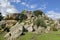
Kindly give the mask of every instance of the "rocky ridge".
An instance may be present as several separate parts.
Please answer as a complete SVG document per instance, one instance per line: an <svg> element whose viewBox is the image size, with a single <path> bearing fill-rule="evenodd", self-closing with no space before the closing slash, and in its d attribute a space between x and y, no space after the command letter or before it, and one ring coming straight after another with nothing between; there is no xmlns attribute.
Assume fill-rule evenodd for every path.
<svg viewBox="0 0 60 40"><path fill-rule="evenodd" d="M43 14L38 15L40 16L36 16L32 13L34 12L28 11L23 11L21 15L16 13L10 14L4 17L4 21L3 19L0 23L0 26L4 27L3 30L3 31L6 30L7 27L9 29L8 33L3 37L7 38L7 40L16 40L17 38L17 37L21 36L22 33L27 32L32 32L38 34L40 34L42 32L48 33L52 30L56 30L55 31L59 29L60 27L60 25L58 21L54 20L51 19L47 17L48 16L44 14L41 12L39 13L41 13ZM39 11L37 12L38 14L39 12Z"/></svg>

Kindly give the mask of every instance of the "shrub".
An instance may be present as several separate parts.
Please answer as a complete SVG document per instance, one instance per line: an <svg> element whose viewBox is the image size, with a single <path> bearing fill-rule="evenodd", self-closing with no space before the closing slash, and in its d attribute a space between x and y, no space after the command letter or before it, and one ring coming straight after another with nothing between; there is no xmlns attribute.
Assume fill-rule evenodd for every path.
<svg viewBox="0 0 60 40"><path fill-rule="evenodd" d="M45 27L46 28L47 27L43 19L36 19L38 20L34 21L34 24L38 26Z"/></svg>
<svg viewBox="0 0 60 40"><path fill-rule="evenodd" d="M3 17L0 12L0 22L3 18Z"/></svg>
<svg viewBox="0 0 60 40"><path fill-rule="evenodd" d="M44 13L40 10L37 10L33 12L35 16L38 16L43 14Z"/></svg>
<svg viewBox="0 0 60 40"><path fill-rule="evenodd" d="M2 29L0 25L0 31Z"/></svg>
<svg viewBox="0 0 60 40"><path fill-rule="evenodd" d="M19 16L19 20L22 21L27 19L27 16L24 14L20 14Z"/></svg>
<svg viewBox="0 0 60 40"><path fill-rule="evenodd" d="M53 31L58 31L58 29L54 27L53 26Z"/></svg>

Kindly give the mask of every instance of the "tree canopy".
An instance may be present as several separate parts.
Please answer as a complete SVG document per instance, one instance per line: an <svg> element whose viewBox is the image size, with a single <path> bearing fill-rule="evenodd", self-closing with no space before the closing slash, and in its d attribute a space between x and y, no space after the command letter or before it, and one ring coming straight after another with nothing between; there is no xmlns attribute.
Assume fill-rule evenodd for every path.
<svg viewBox="0 0 60 40"><path fill-rule="evenodd" d="M43 14L44 13L40 10L36 10L32 12L35 14L33 15L38 16Z"/></svg>

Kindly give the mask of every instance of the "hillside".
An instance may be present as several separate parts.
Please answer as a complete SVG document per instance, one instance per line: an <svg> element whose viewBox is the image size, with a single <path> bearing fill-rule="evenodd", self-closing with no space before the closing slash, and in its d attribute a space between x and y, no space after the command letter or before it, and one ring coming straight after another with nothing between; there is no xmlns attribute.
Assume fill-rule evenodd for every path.
<svg viewBox="0 0 60 40"><path fill-rule="evenodd" d="M17 38L18 38L18 40L20 40L20 39L19 39L21 36L23 38L26 36L28 39L21 39L21 40L28 40L28 39L30 40L29 38L30 38L30 35L31 37L33 36L34 37L36 35L36 37L35 38L37 37L37 39L31 39L31 40L37 40L38 39L39 40L39 37L43 36L42 37L47 35L47 36L50 36L50 35L54 34L53 36L53 38L55 34L53 32L51 33L51 31L58 31L60 29L60 24L59 21L56 20L53 20L50 18L40 10L36 10L32 12L32 11L26 11L26 10L23 10L21 13L11 13L11 14L8 14L7 15L3 17L3 19L2 18L0 19L1 21L0 21L0 32L6 32L6 34L5 34L4 38L6 38L7 40L17 40ZM25 36L24 34L26 34ZM39 35L38 37L37 35ZM48 34L45 34L48 33ZM40 39L43 40L43 39ZM49 34L51 34L49 35ZM27 36L27 35L29 35ZM40 36L40 35L42 35ZM2 17L2 16L1 16ZM27 34L26 34L27 33ZM32 33L32 34L31 33ZM18 38L19 37L19 38ZM29 37L29 38L28 37ZM47 40L48 40L48 39ZM51 39L50 40L51 40Z"/></svg>

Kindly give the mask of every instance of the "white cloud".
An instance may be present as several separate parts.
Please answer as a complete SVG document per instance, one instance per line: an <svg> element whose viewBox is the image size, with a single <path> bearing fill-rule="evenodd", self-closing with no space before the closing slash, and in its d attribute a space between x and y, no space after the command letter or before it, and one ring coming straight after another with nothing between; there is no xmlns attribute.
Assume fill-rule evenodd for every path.
<svg viewBox="0 0 60 40"><path fill-rule="evenodd" d="M26 6L26 3L24 2L20 3L25 6Z"/></svg>
<svg viewBox="0 0 60 40"><path fill-rule="evenodd" d="M30 5L30 8L36 8L37 5Z"/></svg>
<svg viewBox="0 0 60 40"><path fill-rule="evenodd" d="M58 12L53 11L49 11L45 14L49 16L48 17L52 18L53 19L59 19L60 17L60 13Z"/></svg>
<svg viewBox="0 0 60 40"><path fill-rule="evenodd" d="M10 9L9 7L6 11L8 12L6 13L16 13L18 11L16 9L12 8Z"/></svg>
<svg viewBox="0 0 60 40"><path fill-rule="evenodd" d="M8 1L17 3L21 2L21 0L8 0Z"/></svg>
<svg viewBox="0 0 60 40"><path fill-rule="evenodd" d="M45 10L47 8L47 4L45 4L41 5L42 6L38 9L42 10Z"/></svg>
<svg viewBox="0 0 60 40"><path fill-rule="evenodd" d="M21 2L22 5L28 8L32 8L32 9L37 7L37 5L35 4L28 4L25 2Z"/></svg>
<svg viewBox="0 0 60 40"><path fill-rule="evenodd" d="M5 15L9 13L13 13L18 12L16 8L15 10L15 7L13 5L12 6L8 0L0 0L0 11L1 9L0 13L1 11L2 15Z"/></svg>
<svg viewBox="0 0 60 40"><path fill-rule="evenodd" d="M22 1L20 0L15 1L18 3Z"/></svg>
<svg viewBox="0 0 60 40"><path fill-rule="evenodd" d="M38 6L35 4L31 5L27 4L26 3L26 7L32 9L36 8Z"/></svg>

